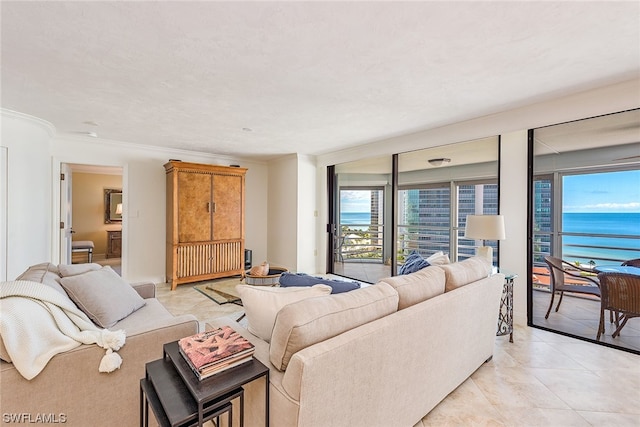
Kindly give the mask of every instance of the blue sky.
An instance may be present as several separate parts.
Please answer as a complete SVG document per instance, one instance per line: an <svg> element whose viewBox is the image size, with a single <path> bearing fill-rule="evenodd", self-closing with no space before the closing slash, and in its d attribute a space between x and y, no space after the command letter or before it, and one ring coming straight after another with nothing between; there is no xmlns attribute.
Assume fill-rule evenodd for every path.
<svg viewBox="0 0 640 427"><path fill-rule="evenodd" d="M342 212L369 212L370 208L370 191L356 190L340 190L340 204Z"/></svg>
<svg viewBox="0 0 640 427"><path fill-rule="evenodd" d="M607 212L640 213L640 170L624 171L606 173L565 176L563 180L563 212L584 212L588 213Z"/></svg>

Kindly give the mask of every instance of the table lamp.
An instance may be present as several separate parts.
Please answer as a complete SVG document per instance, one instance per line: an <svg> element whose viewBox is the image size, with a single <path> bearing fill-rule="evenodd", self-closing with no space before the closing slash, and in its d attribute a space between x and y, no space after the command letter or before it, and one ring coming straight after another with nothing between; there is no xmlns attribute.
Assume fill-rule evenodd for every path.
<svg viewBox="0 0 640 427"><path fill-rule="evenodd" d="M116 210L115 213L119 215L122 215L123 212L122 203L118 203L116 206Z"/></svg>
<svg viewBox="0 0 640 427"><path fill-rule="evenodd" d="M502 215L467 215L466 220L465 234L464 237L470 239L476 239L483 240L483 246L477 248L476 255L485 257L493 265L493 248L485 245L485 240L504 240L506 237L505 233L504 218Z"/></svg>

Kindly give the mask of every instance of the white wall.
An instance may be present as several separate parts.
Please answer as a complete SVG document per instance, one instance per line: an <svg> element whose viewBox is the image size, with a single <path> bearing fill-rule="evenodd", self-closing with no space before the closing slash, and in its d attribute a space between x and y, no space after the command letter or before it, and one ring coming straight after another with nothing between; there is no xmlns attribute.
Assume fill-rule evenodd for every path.
<svg viewBox="0 0 640 427"><path fill-rule="evenodd" d="M298 171L298 155L292 154L273 160L269 164L268 203L262 211L268 216L268 228L267 232L268 252L266 258L256 258L254 253L254 265L267 261L274 266L286 267L291 271L298 271L298 212L310 208L306 206L300 206L298 198L298 185L297 181ZM312 252L309 257L313 258Z"/></svg>
<svg viewBox="0 0 640 427"><path fill-rule="evenodd" d="M527 265L526 252L527 240L527 216L526 212L528 179L527 174L527 130L503 134L501 138L501 144L500 213L505 216L505 232L507 239L500 242L500 268L519 275L514 281L514 323L519 324L526 324L527 309L526 305Z"/></svg>
<svg viewBox="0 0 640 427"><path fill-rule="evenodd" d="M318 273L316 270L316 258L318 257L316 237L315 231L318 226L318 212L316 206L316 196L314 191L308 191L307 189L316 187L316 168L315 157L298 155L297 187L298 203L299 207L297 221L297 271L304 272L311 274ZM313 258L307 255L308 254L313 254Z"/></svg>
<svg viewBox="0 0 640 427"><path fill-rule="evenodd" d="M318 226L318 215L315 203L316 171L315 156L292 154L272 160L269 164L268 239L268 259L254 259L254 265L266 260L272 265L285 267L294 272L317 273L316 268L316 230Z"/></svg>
<svg viewBox="0 0 640 427"><path fill-rule="evenodd" d="M52 240L51 238L53 227L50 213L52 208L51 199L51 170L50 141L54 131L53 127L48 123L36 118L2 109L1 114L2 125L1 136L1 145L6 148L7 162L7 199L5 216L7 225L6 248L6 279L13 280L30 265L50 260Z"/></svg>
<svg viewBox="0 0 640 427"><path fill-rule="evenodd" d="M518 274L515 284L514 315L517 324L526 324L526 243L527 193L527 129L636 108L640 107L640 78L554 100L438 128L399 137L383 140L353 148L330 153L317 157L318 170L316 188L316 201L320 214L316 231L318 254L326 254L327 193L326 178L326 166L350 161L387 155L447 144L472 140L502 134L501 195L501 211L505 216L507 239L501 243L501 267ZM326 271L326 256L317 256L317 271ZM313 253L306 253L310 261Z"/></svg>
<svg viewBox="0 0 640 427"><path fill-rule="evenodd" d="M8 165L7 156L8 151L7 147L0 146L0 281L7 281L7 198L8 188L7 184L8 172Z"/></svg>

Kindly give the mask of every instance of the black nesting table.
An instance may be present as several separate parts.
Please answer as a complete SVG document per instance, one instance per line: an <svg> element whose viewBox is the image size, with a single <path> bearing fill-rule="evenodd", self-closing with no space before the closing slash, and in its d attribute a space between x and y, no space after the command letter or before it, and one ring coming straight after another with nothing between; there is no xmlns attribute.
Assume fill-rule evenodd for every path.
<svg viewBox="0 0 640 427"><path fill-rule="evenodd" d="M202 426L206 421L226 415L231 426L232 424L232 400L240 397L240 427L244 422L244 385L261 377L265 377L265 426L269 427L269 369L255 358L244 364L234 367L205 379L199 380L179 352L177 341L164 345L164 358L146 363L146 375L140 382L140 395L141 427L148 427L149 411L150 406L159 424L164 427Z"/></svg>

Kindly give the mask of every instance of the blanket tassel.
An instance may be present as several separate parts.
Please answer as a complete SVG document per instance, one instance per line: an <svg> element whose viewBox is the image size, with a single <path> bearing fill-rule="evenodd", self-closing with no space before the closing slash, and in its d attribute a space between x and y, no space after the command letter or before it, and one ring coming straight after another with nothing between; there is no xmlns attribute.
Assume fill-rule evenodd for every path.
<svg viewBox="0 0 640 427"><path fill-rule="evenodd" d="M108 349L102 359L99 366L99 372L104 372L108 373L120 368L122 363L122 359L119 354L110 349Z"/></svg>

